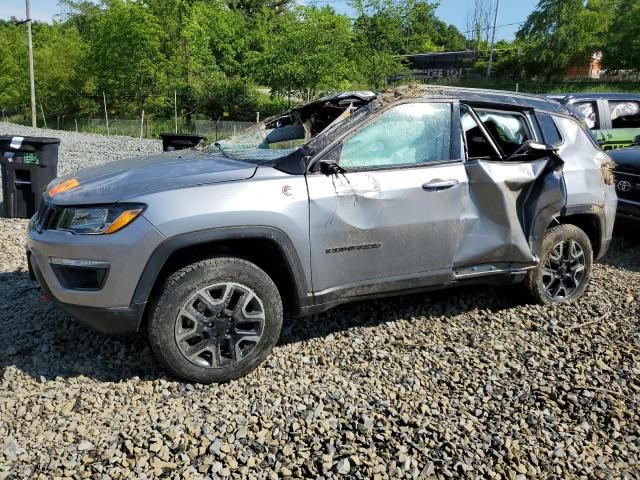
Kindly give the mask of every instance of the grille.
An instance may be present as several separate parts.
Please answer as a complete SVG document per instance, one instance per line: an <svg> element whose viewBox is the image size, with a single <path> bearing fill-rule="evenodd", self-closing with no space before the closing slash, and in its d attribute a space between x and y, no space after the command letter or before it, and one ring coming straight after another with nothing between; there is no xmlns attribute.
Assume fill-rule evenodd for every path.
<svg viewBox="0 0 640 480"><path fill-rule="evenodd" d="M640 202L640 175L636 173L626 172L618 170L614 170L614 175L616 186L616 192L619 197Z"/></svg>

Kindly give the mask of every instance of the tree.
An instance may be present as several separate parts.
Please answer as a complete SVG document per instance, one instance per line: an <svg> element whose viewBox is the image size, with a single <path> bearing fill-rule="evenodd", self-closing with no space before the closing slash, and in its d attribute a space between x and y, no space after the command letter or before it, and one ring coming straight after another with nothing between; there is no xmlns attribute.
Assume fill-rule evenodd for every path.
<svg viewBox="0 0 640 480"><path fill-rule="evenodd" d="M307 100L314 98L319 92L345 87L352 71L351 52L351 36L349 20L346 16L337 14L329 7L298 7L288 12L284 13L274 22L263 22L262 27L268 30L262 33L263 50L251 53L249 57L253 76L271 88L272 95L295 95Z"/></svg>
<svg viewBox="0 0 640 480"><path fill-rule="evenodd" d="M516 82L522 81L526 78L525 73L525 66L523 53L524 49L520 43L516 41L511 42L503 40L499 40L495 46L495 54L493 64L493 76L497 78L507 79ZM482 73L486 72L488 57L476 62L476 68Z"/></svg>
<svg viewBox="0 0 640 480"><path fill-rule="evenodd" d="M640 70L640 3L636 0L621 0L617 5L616 11L606 37L603 59L605 67L616 69L625 69Z"/></svg>
<svg viewBox="0 0 640 480"><path fill-rule="evenodd" d="M118 106L125 109L133 103L138 112L144 108L149 97L162 88L166 78L166 57L161 50L165 33L158 18L153 15L146 6L135 2L125 2L121 0L111 0L108 7L95 22L95 30L92 35L91 61L97 78L98 90L106 90Z"/></svg>
<svg viewBox="0 0 640 480"><path fill-rule="evenodd" d="M390 79L400 74L405 68L400 54L406 52L406 43L403 26L409 12L409 7L405 2L396 3L391 0L374 0L365 4L363 0L355 0L352 5L358 14L354 24L354 53L361 81L377 90L384 87Z"/></svg>
<svg viewBox="0 0 640 480"><path fill-rule="evenodd" d="M38 100L47 114L63 116L69 114L93 109L93 102L86 100L86 94L91 93L94 83L89 71L88 59L89 47L84 41L75 27L66 27L59 23L53 25L41 24L34 31L34 48L35 80Z"/></svg>
<svg viewBox="0 0 640 480"><path fill-rule="evenodd" d="M242 12L245 16L250 17L257 15L266 10L277 13L284 13L294 2L294 0L226 0L229 7L237 11Z"/></svg>
<svg viewBox="0 0 640 480"><path fill-rule="evenodd" d="M491 26L491 22L494 0L475 0L473 9L467 15L467 33L471 43L471 47L474 51L489 48L489 43Z"/></svg>
<svg viewBox="0 0 640 480"><path fill-rule="evenodd" d="M29 83L27 59L26 33L25 29L10 22L0 21L0 57L2 61L2 68L0 68L0 110L6 109L6 113L12 113L26 106L29 98Z"/></svg>
<svg viewBox="0 0 640 480"><path fill-rule="evenodd" d="M414 53L422 53L434 51L453 50L461 50L465 48L465 39L455 26L447 24L436 17L435 12L438 4L422 1L407 4L407 13L404 27L406 31L406 48L405 53L409 54Z"/></svg>
<svg viewBox="0 0 640 480"><path fill-rule="evenodd" d="M539 74L548 79L563 76L565 69L573 63L587 62L593 52L603 47L606 33L611 20L612 8L611 0L588 0L585 4L584 0L540 0L537 6L517 33L517 39L523 44L527 70L530 75Z"/></svg>

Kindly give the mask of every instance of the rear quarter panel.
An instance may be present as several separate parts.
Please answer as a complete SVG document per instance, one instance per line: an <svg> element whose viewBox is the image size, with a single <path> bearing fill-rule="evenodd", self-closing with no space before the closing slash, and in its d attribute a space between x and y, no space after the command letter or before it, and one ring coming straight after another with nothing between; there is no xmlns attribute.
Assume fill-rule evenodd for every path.
<svg viewBox="0 0 640 480"><path fill-rule="evenodd" d="M610 239L613 229L617 199L614 187L605 184L602 174L602 165L611 161L606 153L596 146L585 130L576 120L565 117L555 116L555 120L563 138L563 142L559 148L559 154L565 163L563 169L567 193L567 206L570 210L582 207L591 207L604 213L605 224L603 229L602 236Z"/></svg>

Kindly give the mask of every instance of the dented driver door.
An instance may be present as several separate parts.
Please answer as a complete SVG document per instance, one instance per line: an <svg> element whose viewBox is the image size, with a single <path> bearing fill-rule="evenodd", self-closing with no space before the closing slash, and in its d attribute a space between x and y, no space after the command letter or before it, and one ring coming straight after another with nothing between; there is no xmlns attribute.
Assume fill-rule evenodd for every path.
<svg viewBox="0 0 640 480"><path fill-rule="evenodd" d="M320 172L317 163L307 175L310 204L310 238L313 287L318 302L323 303L339 298L414 287L443 283L450 275L460 229L463 200L467 195L467 178L462 158L458 103L438 100L403 103L383 110L363 125L348 133L317 159L333 166L333 170Z"/></svg>

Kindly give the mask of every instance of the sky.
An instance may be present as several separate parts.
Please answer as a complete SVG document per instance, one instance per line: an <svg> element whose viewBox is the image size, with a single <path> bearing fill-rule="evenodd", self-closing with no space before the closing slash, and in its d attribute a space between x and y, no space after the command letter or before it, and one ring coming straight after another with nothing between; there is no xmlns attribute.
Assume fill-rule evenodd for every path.
<svg viewBox="0 0 640 480"><path fill-rule="evenodd" d="M519 25L508 25L525 20L528 15L535 7L537 0L501 0L498 13L498 25L504 25L496 30L496 40L504 39L509 40L513 39ZM454 25L463 33L467 28L467 15L473 8L474 0L441 0L436 14L444 21ZM60 12L57 0L31 0L32 17L36 20L51 21L54 15ZM7 19L14 16L22 20L25 16L25 0L0 0L0 18ZM301 0L300 3L330 4L337 12L350 14L351 12L346 0Z"/></svg>

